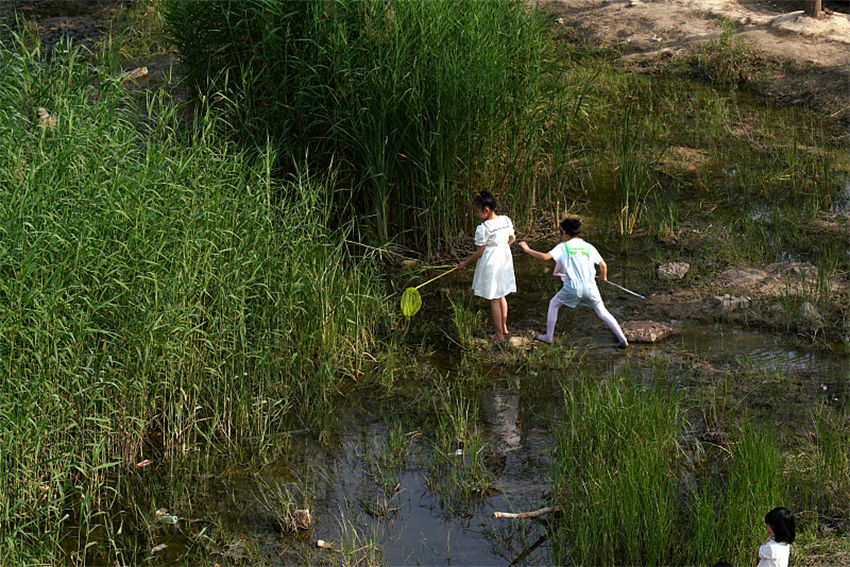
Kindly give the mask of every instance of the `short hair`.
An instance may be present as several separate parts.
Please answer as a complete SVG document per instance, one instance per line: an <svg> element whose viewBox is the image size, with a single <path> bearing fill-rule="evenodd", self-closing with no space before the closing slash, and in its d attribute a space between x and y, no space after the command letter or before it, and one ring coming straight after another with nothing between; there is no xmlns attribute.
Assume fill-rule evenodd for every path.
<svg viewBox="0 0 850 567"><path fill-rule="evenodd" d="M560 229L565 233L570 236L576 236L580 233L581 221L576 218L566 218L560 222Z"/></svg>
<svg viewBox="0 0 850 567"><path fill-rule="evenodd" d="M712 566L713 567L734 567L732 564L725 561L719 561Z"/></svg>
<svg viewBox="0 0 850 567"><path fill-rule="evenodd" d="M490 192L486 190L482 190L479 195L474 198L473 205L478 209L483 211L485 207L490 209L492 211L496 211L497 207L497 203L495 198Z"/></svg>
<svg viewBox="0 0 850 567"><path fill-rule="evenodd" d="M780 542L784 542L790 544L794 542L795 538L795 522L793 514L789 509L782 507L776 507L768 512L765 517L765 523L772 527L775 541Z"/></svg>

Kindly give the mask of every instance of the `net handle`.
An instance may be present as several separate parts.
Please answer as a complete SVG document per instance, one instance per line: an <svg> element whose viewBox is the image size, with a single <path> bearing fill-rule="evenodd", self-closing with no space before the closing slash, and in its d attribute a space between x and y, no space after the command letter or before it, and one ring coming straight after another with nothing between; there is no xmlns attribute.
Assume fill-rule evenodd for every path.
<svg viewBox="0 0 850 567"><path fill-rule="evenodd" d="M414 289L418 290L420 288L456 270L458 266L455 266L443 273L438 275L431 279L415 287Z"/></svg>

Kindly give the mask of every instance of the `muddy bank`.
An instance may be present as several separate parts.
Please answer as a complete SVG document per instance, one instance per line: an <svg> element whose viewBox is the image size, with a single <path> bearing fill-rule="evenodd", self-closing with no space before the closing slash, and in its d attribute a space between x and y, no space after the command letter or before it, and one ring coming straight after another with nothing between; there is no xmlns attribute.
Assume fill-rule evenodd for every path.
<svg viewBox="0 0 850 567"><path fill-rule="evenodd" d="M664 1L650 0L546 0L542 3L553 22L562 27L570 37L614 49L623 65L651 73L675 70L681 60L701 44L718 39L723 30L722 20L729 20L735 24L735 37L741 39L761 56L760 66L767 72L762 80L745 84L743 88L785 105L797 105L818 110L832 116L845 127L850 120L847 98L850 87L850 19L846 13L831 11L818 21L801 15L799 6L781 2L741 0L713 0L709 1L683 0Z"/></svg>

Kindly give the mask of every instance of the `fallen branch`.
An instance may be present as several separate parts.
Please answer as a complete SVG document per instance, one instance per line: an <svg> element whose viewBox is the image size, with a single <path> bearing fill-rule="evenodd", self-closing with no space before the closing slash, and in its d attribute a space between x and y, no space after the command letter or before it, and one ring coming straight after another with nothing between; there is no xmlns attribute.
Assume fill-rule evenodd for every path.
<svg viewBox="0 0 850 567"><path fill-rule="evenodd" d="M507 518L516 519L536 517L542 515L552 512L560 512L560 507L556 506L554 507L546 507L534 511L517 513L501 512L493 512L493 518Z"/></svg>

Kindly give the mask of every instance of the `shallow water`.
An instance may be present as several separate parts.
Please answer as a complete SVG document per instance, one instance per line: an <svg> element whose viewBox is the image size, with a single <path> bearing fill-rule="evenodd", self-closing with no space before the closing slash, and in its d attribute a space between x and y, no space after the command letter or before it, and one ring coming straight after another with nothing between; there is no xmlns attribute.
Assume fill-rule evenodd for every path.
<svg viewBox="0 0 850 567"><path fill-rule="evenodd" d="M306 470L315 472L319 479L313 509L316 524L307 537L281 535L272 521L253 521L240 514L230 518L235 528L244 530L247 524L257 540L304 548L314 546L317 539L340 542L341 518L354 525L362 536L374 539L383 550L384 565L508 565L553 564L552 553L543 523L530 520L492 519L493 511L531 511L548 505L553 421L564 413L558 375L537 371L515 376L495 366L491 383L479 394L479 425L492 454L486 461L499 491L451 509L429 485L428 457L433 448L425 432L419 431L412 444L403 469L399 471L399 491L387 495L368 473L368 447L381 444L387 433L382 411L364 411L363 406L354 402L343 419L343 434L326 450L306 440L299 442L267 482L286 482ZM793 338L776 333L742 329L726 324L674 323L675 336L657 345L633 345L627 354L613 348L613 337L589 309L564 310L558 343L582 349L582 363L602 378L628 360L639 366L637 359L674 358L684 353L696 354L719 368L747 367L791 375L812 386L810 402L842 403L850 390L846 356L799 345ZM557 290L558 281L542 266L517 257L517 272L525 290L510 298L512 329L541 326L548 297ZM444 278L440 288L423 289L424 308L419 323L450 327L451 309L447 296L466 293L472 271ZM634 266L643 264L639 254L632 254L630 262L616 261L623 282L641 288ZM248 503L254 483L240 481L226 488ZM610 310L616 315L630 299L602 291ZM279 554L279 565L296 565L304 558ZM369 515L376 501L392 510L386 515ZM441 353L437 365L451 370L455 359ZM472 308L489 321L485 302ZM250 510L249 504L235 507Z"/></svg>

